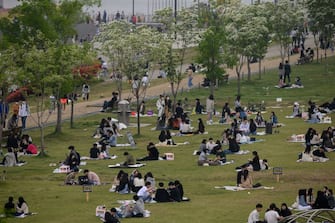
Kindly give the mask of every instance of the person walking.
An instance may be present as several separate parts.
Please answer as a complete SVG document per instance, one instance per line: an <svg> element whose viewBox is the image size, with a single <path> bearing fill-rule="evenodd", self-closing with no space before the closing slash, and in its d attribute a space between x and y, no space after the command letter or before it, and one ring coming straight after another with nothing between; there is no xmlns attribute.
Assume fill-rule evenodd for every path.
<svg viewBox="0 0 335 223"><path fill-rule="evenodd" d="M291 66L288 61L288 60L285 61L284 70L284 83L287 84L286 82L286 78L288 79L288 83L289 85L291 81L290 77L291 71Z"/></svg>
<svg viewBox="0 0 335 223"><path fill-rule="evenodd" d="M87 100L89 99L90 87L87 83L85 83L82 88L82 96L83 100Z"/></svg>
<svg viewBox="0 0 335 223"><path fill-rule="evenodd" d="M213 113L215 112L214 109L215 109L214 106L214 97L212 94L207 98L206 102L206 106L207 118L207 122L208 124L212 124L213 122Z"/></svg>
<svg viewBox="0 0 335 223"><path fill-rule="evenodd" d="M22 101L22 102L19 107L19 112L18 114L21 119L22 127L22 129L25 129L26 127L26 120L27 118L30 114L30 110L29 106L26 101Z"/></svg>

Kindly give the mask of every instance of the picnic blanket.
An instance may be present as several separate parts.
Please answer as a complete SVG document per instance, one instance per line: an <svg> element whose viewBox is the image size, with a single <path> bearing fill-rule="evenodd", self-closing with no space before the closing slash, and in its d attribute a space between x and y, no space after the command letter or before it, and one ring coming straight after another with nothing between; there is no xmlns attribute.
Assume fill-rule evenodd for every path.
<svg viewBox="0 0 335 223"><path fill-rule="evenodd" d="M231 153L237 155L242 155L250 153L250 151L248 150L241 150L235 153Z"/></svg>
<svg viewBox="0 0 335 223"><path fill-rule="evenodd" d="M119 163L115 164L108 165L109 168L138 168L142 167L146 165L145 163L137 163L132 165L128 165L126 166Z"/></svg>
<svg viewBox="0 0 335 223"><path fill-rule="evenodd" d="M172 131L171 136L192 136L196 134L191 133L193 134L185 134L178 132L173 132ZM199 135L206 135L210 133L207 132L203 132L205 133L199 133Z"/></svg>
<svg viewBox="0 0 335 223"><path fill-rule="evenodd" d="M257 139L259 140L252 141L240 142L240 144L252 144L258 142L263 142L266 140L262 139Z"/></svg>
<svg viewBox="0 0 335 223"><path fill-rule="evenodd" d="M176 147L180 145L186 145L191 143L187 141L186 141L182 143L168 144L164 142L162 142L164 143L160 142L154 145L157 147Z"/></svg>
<svg viewBox="0 0 335 223"><path fill-rule="evenodd" d="M270 187L262 186L254 188L246 188L235 186L216 186L213 188L218 189L223 189L231 191L237 191L252 190L265 189L270 190L274 189L274 187Z"/></svg>
<svg viewBox="0 0 335 223"><path fill-rule="evenodd" d="M96 160L111 159L115 159L119 156L115 155L113 155L108 158L102 158L104 159L96 158L91 158L87 156L83 156L79 159L82 160ZM81 163L80 165L82 165Z"/></svg>

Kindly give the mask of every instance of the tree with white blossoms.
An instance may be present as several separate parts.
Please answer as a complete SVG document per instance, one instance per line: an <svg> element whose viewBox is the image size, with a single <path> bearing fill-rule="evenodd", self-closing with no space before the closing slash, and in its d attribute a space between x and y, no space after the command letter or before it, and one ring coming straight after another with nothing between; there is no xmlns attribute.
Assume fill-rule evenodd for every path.
<svg viewBox="0 0 335 223"><path fill-rule="evenodd" d="M334 45L335 23L335 1L323 0L307 0L306 4L308 9L308 17L310 20L310 24L309 28L312 32L314 37L314 41L317 53L317 62L319 59L319 48L320 44L324 51L325 58L327 55L327 49L330 44ZM320 41L322 38L322 44Z"/></svg>
<svg viewBox="0 0 335 223"><path fill-rule="evenodd" d="M175 108L177 96L180 89L180 84L184 76L184 67L186 51L189 47L195 46L199 40L198 36L199 32L197 25L197 12L195 8L184 8L177 12L173 12L172 8L166 8L155 12L154 21L157 22L162 23L164 27L164 33L166 44L169 44L169 49L164 55L165 58L161 61L161 65L166 72L167 79L169 80L171 88L171 92L173 99L173 109Z"/></svg>
<svg viewBox="0 0 335 223"><path fill-rule="evenodd" d="M144 82L143 76L149 73L162 59L162 55L166 55L168 48L165 40L161 33L149 27L137 27L125 21L113 21L113 22L102 26L101 29L100 34L94 38L95 46L98 50L101 50L101 54L106 57L115 64L115 69L117 69L120 76L119 78L121 82L124 75L131 81L132 87L132 92L136 99L137 105L137 115L138 135L140 135L140 116L139 112L140 106L139 107L140 96L144 94L149 84ZM119 85L119 93L121 96L122 85Z"/></svg>
<svg viewBox="0 0 335 223"><path fill-rule="evenodd" d="M277 42L280 46L280 50L281 60L283 64L284 62L286 55L289 61L290 52L289 47L292 41L291 36L291 32L293 29L303 25L304 17L302 9L304 8L299 4L293 5L290 1L286 0L280 0L277 4L269 3L265 3L266 7L267 7L266 11L268 14L269 24L271 24L271 34L272 32L274 42Z"/></svg>
<svg viewBox="0 0 335 223"><path fill-rule="evenodd" d="M260 12L265 9L259 5L241 5L237 6L231 6L225 9L225 15L227 39L226 43L227 45L225 53L235 57L235 71L237 75L237 79L238 83L237 87L237 95L240 95L240 88L241 72L243 67L245 63L247 63L248 69L248 81L252 80L251 79L251 75L250 62L254 57L258 59L263 57L267 50L269 39L269 30L267 26L267 22L265 16L262 16Z"/></svg>

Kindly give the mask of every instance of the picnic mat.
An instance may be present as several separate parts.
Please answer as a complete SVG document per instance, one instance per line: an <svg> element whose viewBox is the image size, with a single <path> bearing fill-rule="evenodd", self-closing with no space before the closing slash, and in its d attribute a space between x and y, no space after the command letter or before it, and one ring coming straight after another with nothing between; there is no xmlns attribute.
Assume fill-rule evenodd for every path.
<svg viewBox="0 0 335 223"><path fill-rule="evenodd" d="M125 166L119 163L115 164L108 165L109 168L138 168L142 167L146 165L145 163L139 163L131 165L129 165Z"/></svg>
<svg viewBox="0 0 335 223"><path fill-rule="evenodd" d="M223 189L231 191L237 191L252 190L265 189L270 190L274 189L274 187L270 187L262 186L254 188L246 188L235 186L216 186L213 188L218 189Z"/></svg>

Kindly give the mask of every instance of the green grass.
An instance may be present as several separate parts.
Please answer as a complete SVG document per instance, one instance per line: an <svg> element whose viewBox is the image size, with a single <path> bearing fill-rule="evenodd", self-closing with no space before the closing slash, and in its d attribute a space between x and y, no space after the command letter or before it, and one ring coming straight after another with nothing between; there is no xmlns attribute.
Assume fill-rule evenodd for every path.
<svg viewBox="0 0 335 223"><path fill-rule="evenodd" d="M240 149L257 150L262 158L268 158L271 167L283 167L283 173L278 184L271 170L253 173L254 181L267 186L273 186L275 190L254 190L249 195L246 191L236 192L214 189L217 185L234 185L236 180L235 167L246 162L252 155L229 155L228 159L236 160L233 165L210 167L198 167L196 163L197 157L192 155L193 151L197 149L202 139L212 137L216 139L220 137L227 125L206 126L206 130L211 134L186 137L173 137L176 142L189 141L191 144L172 148L159 147L160 153L175 152L175 161L157 161L147 162L147 165L139 170L144 174L149 171L153 172L157 182L162 181L166 184L172 180L178 179L183 183L186 196L190 198L190 202L160 204L149 204L145 207L152 212L151 218L139 219L121 219L122 222L170 223L195 222L246 222L249 213L259 201L266 207L274 201L279 206L283 201L290 205L294 202L298 189L303 188L314 187L315 193L325 185L333 189L335 188L333 173L335 153L328 153L330 161L323 163L296 163L297 154L304 149L300 143L287 143L286 139L293 134L305 133L308 127L314 127L319 133L330 124L317 124L311 125L299 119L285 119L284 116L291 113L290 105L295 101L307 107L307 101L311 99L319 104L330 100L334 97L335 69L334 58L329 58L329 74L326 74L324 64L315 64L293 67L292 80L296 76L300 76L305 87L304 89L278 89L273 87L277 82L277 71L267 72L260 81L257 74L251 82L241 81L242 104L246 106L248 102L257 103L264 101L267 107L267 113L263 116L268 119L270 111L275 111L279 117L279 121L287 125L279 129L279 134L256 137L267 141L248 145L242 145ZM38 212L38 214L24 219L1 219L0 222L12 223L17 222L33 223L46 222L50 223L87 222L101 222L94 216L96 205L104 204L109 208L119 205L115 202L120 199L130 199L132 195L122 195L107 192L112 184L94 187L88 203L81 187L77 186L62 186L65 175L51 173L55 167L50 167L49 163L57 163L64 160L68 145L74 145L82 156L88 155L89 148L95 140L91 136L99 122L107 114L99 114L76 120L74 129L70 129L68 121L63 124L63 133L59 135L53 134L54 127L47 128L46 140L48 157L44 158L34 157L20 157L28 163L24 167L2 168L0 170L7 170L7 180L0 183L0 203L4 204L9 196L14 196L16 200L21 194L26 199L32 212ZM87 168L99 174L103 182L111 183L119 169L109 169L106 165L123 161L123 151L129 151L136 157L144 156L146 152L146 146L149 141L157 142L159 131L150 131L155 124L155 118L141 118L142 123L150 123L151 126L141 128L142 136L134 136L137 143L137 149L123 148L117 148L112 150L119 158L115 160L89 161L81 168ZM227 101L232 105L237 91L235 80L230 80L229 85L224 85L215 91L216 109L220 111L223 104ZM191 104L197 96L204 103L210 91L202 88L180 95L180 99L187 97ZM32 130L28 132L37 144L39 134L37 130ZM269 108L279 104L275 101L278 96L282 98L281 108ZM194 122L199 117L207 117L194 115L190 117ZM149 102L148 107L155 109L154 102ZM120 143L127 141L124 137L118 139ZM129 128L132 133L136 133L136 128ZM335 120L335 115L331 114L332 120ZM129 174L132 169L125 169ZM135 123L135 119L130 120Z"/></svg>

